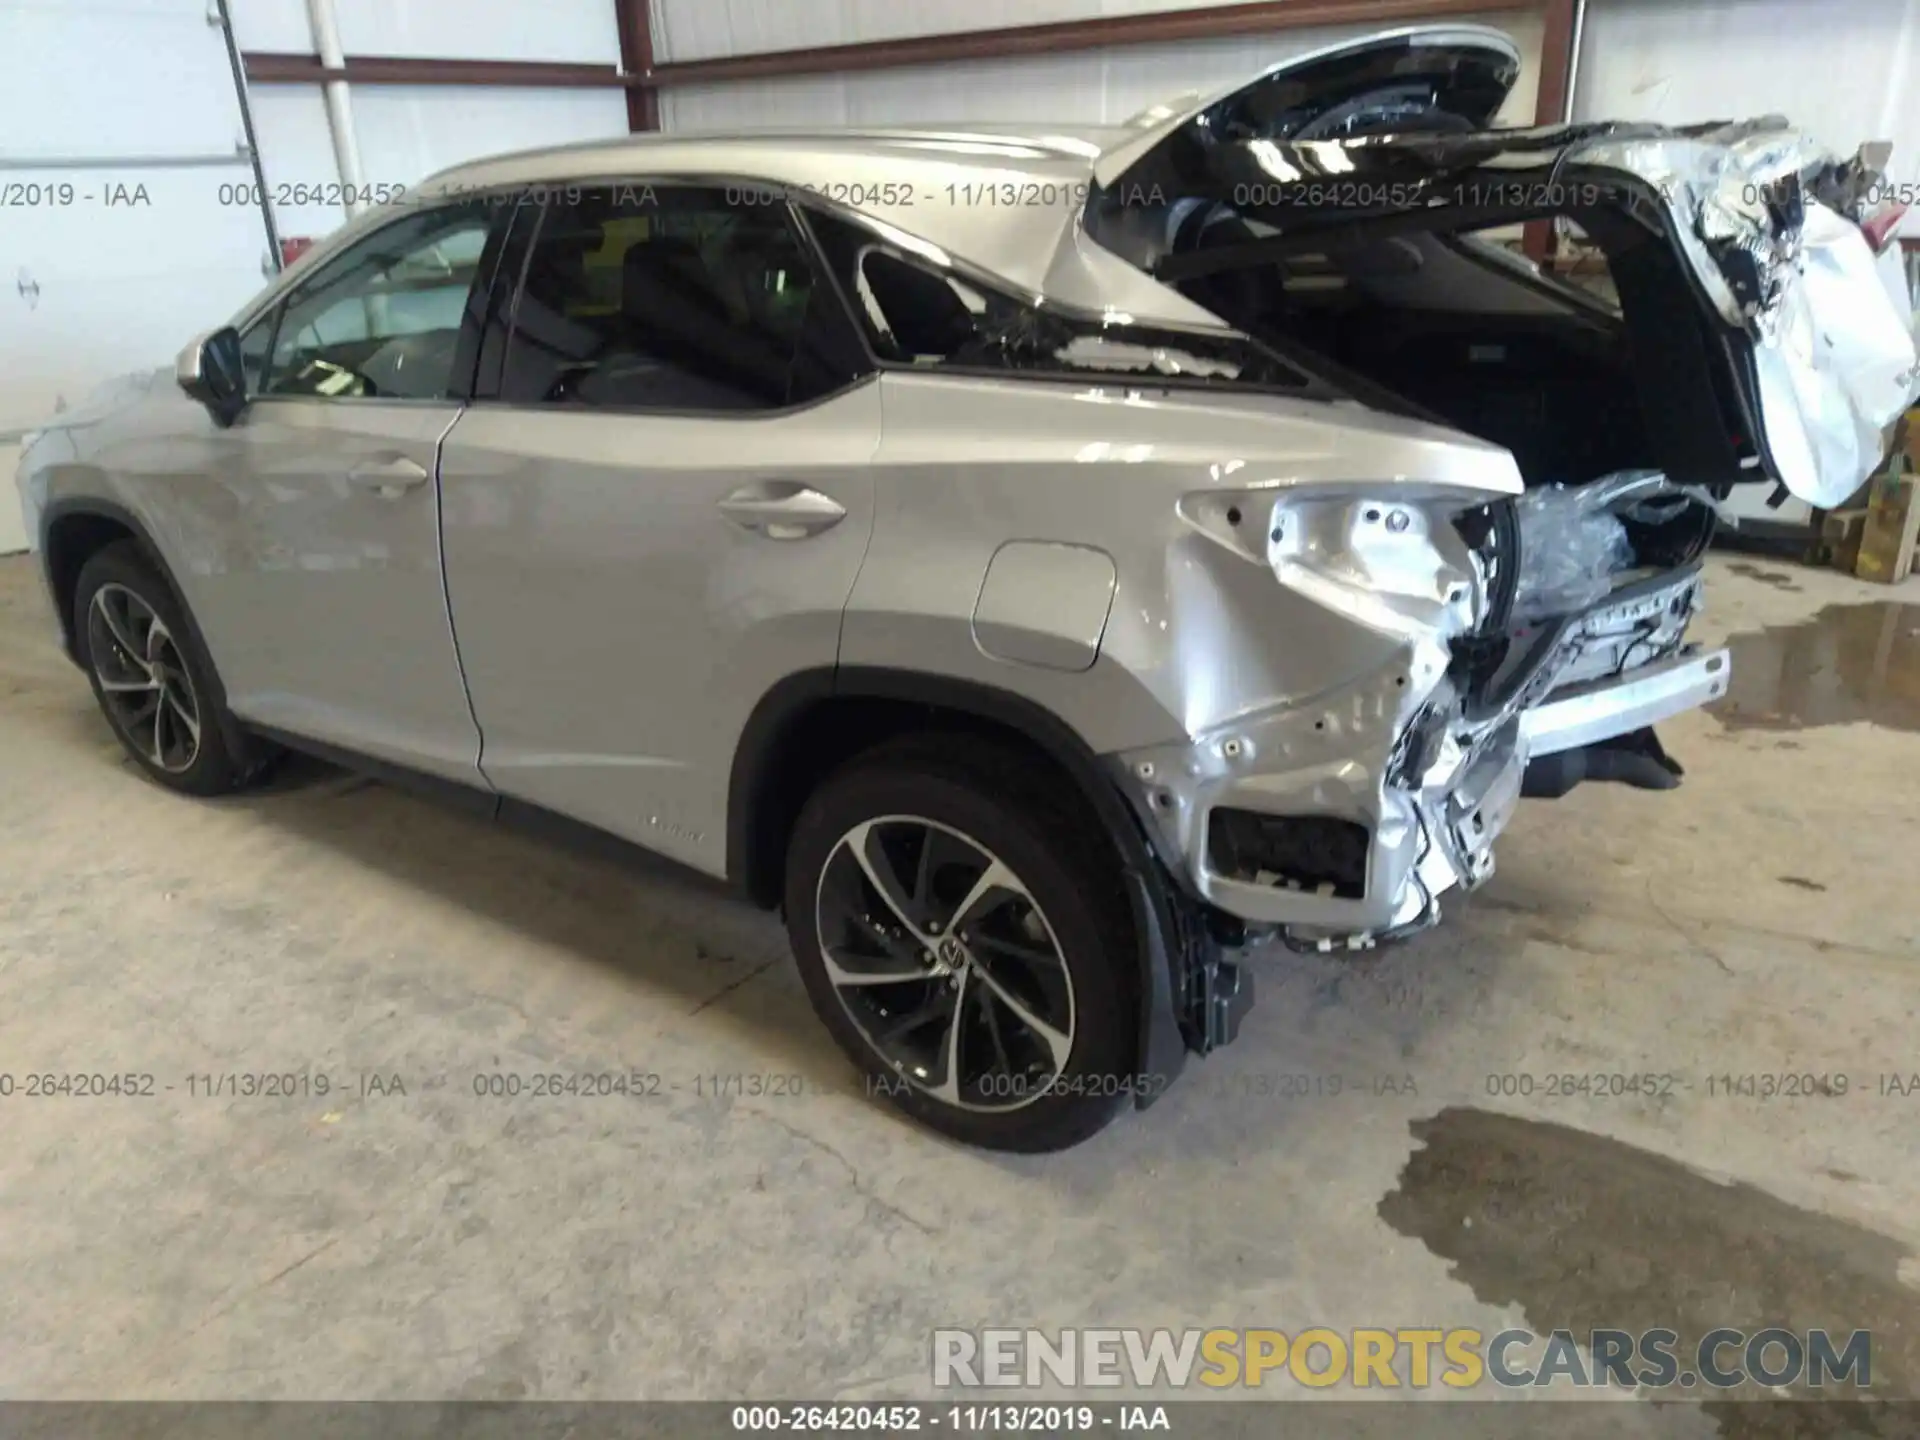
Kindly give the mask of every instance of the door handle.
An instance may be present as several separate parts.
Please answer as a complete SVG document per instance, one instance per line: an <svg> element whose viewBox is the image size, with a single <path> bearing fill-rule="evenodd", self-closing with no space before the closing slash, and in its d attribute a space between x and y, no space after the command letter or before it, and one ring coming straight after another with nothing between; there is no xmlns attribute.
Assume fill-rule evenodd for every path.
<svg viewBox="0 0 1920 1440"><path fill-rule="evenodd" d="M348 473L349 483L372 490L384 498L394 499L426 482L430 477L430 472L418 463L404 456L390 456L356 465Z"/></svg>
<svg viewBox="0 0 1920 1440"><path fill-rule="evenodd" d="M723 498L717 506L725 518L743 528L780 540L800 539L824 531L845 518L847 511L829 496L791 481L766 481L740 488Z"/></svg>

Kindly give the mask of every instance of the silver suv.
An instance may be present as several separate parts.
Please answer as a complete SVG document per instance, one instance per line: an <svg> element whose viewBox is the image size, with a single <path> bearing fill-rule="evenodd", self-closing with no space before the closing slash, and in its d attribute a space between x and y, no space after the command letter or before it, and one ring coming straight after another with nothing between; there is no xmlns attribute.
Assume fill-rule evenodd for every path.
<svg viewBox="0 0 1920 1440"><path fill-rule="evenodd" d="M31 443L19 482L67 645L128 752L162 785L210 796L254 781L284 745L439 784L498 813L558 813L731 881L783 915L816 1012L879 1091L951 1136L1014 1150L1072 1145L1233 1035L1251 996L1249 941L1358 948L1433 924L1444 891L1481 884L1517 799L1595 777L1675 784L1651 725L1722 691L1727 657L1685 645L1717 499L1753 480L1828 504L1856 488L1915 386L1911 307L1886 256L1870 157L1839 163L1778 123L1488 130L1520 63L1497 31L1456 27L1391 33L1292 62L1226 94L1158 109L1133 126L664 136L524 154L461 167L343 228L162 376L126 380ZM1512 251L1522 227L1559 223L1606 256L1610 294L1550 280Z"/></svg>

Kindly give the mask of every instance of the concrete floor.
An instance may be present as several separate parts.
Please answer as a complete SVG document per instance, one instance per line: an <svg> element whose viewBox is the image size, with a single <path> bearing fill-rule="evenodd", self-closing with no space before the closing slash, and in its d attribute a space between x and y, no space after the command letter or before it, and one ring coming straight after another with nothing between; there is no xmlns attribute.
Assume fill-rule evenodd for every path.
<svg viewBox="0 0 1920 1440"><path fill-rule="evenodd" d="M1664 727L1690 776L1672 795L1596 786L1522 809L1492 882L1414 944L1362 959L1264 958L1259 999L1237 1045L1192 1068L1158 1107L1057 1158L1003 1159L945 1145L864 1098L808 1011L776 922L675 870L582 856L314 765L295 765L272 792L213 804L172 798L124 763L80 676L56 652L31 560L0 560L0 1072L134 1072L157 1077L152 1098L0 1098L0 1397L888 1397L926 1392L930 1329L948 1325L1327 1326L1872 1326L1876 1388L1920 1391L1920 1098L1881 1094L1881 1075L1919 1072L1920 581L1897 593L1783 563L1716 560L1702 639L1737 634L1735 708ZM476 1073L639 1068L665 1077L656 1099L480 1100ZM1488 1075L1651 1071L1681 1077L1665 1098L1493 1098ZM210 1099L189 1093L190 1074L314 1070L342 1086L326 1098ZM1766 1100L1709 1095L1708 1075L1844 1074L1846 1095ZM794 1075L803 1094L714 1099L694 1087L709 1075ZM1702 1415L1636 1404L1646 1434L1713 1434ZM397 1077L406 1094L360 1095L358 1076ZM1295 1074L1339 1095L1276 1096Z"/></svg>

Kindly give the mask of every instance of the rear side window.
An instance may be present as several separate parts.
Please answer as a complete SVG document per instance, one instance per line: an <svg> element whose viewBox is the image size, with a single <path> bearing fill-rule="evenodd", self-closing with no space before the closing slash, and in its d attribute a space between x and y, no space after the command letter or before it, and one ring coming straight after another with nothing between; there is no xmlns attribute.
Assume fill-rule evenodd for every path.
<svg viewBox="0 0 1920 1440"><path fill-rule="evenodd" d="M526 201L542 210L515 310L503 366L499 398L512 403L624 410L752 412L782 408L822 397L856 379L864 359L830 291L819 284L812 257L785 204L738 202L737 191L638 183L576 188Z"/></svg>
<svg viewBox="0 0 1920 1440"><path fill-rule="evenodd" d="M1309 376L1250 338L1143 325L1068 311L1010 293L988 281L939 264L853 222L819 211L809 211L807 221L841 284L876 357L899 366L1010 371L1314 391L1319 388Z"/></svg>

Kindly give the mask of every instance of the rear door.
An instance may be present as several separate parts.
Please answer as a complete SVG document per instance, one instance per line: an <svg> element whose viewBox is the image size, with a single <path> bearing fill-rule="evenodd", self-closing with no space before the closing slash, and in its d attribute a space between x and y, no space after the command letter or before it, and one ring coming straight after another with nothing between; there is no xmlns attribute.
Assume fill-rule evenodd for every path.
<svg viewBox="0 0 1920 1440"><path fill-rule="evenodd" d="M556 191L525 204L508 257L533 232L497 375L486 345L475 403L449 434L442 457L446 578L466 676L483 738L481 769L499 791L593 824L716 874L724 873L726 788L735 747L754 705L787 674L835 664L842 614L870 537L881 402L856 334L784 203L737 188L633 183Z"/></svg>

